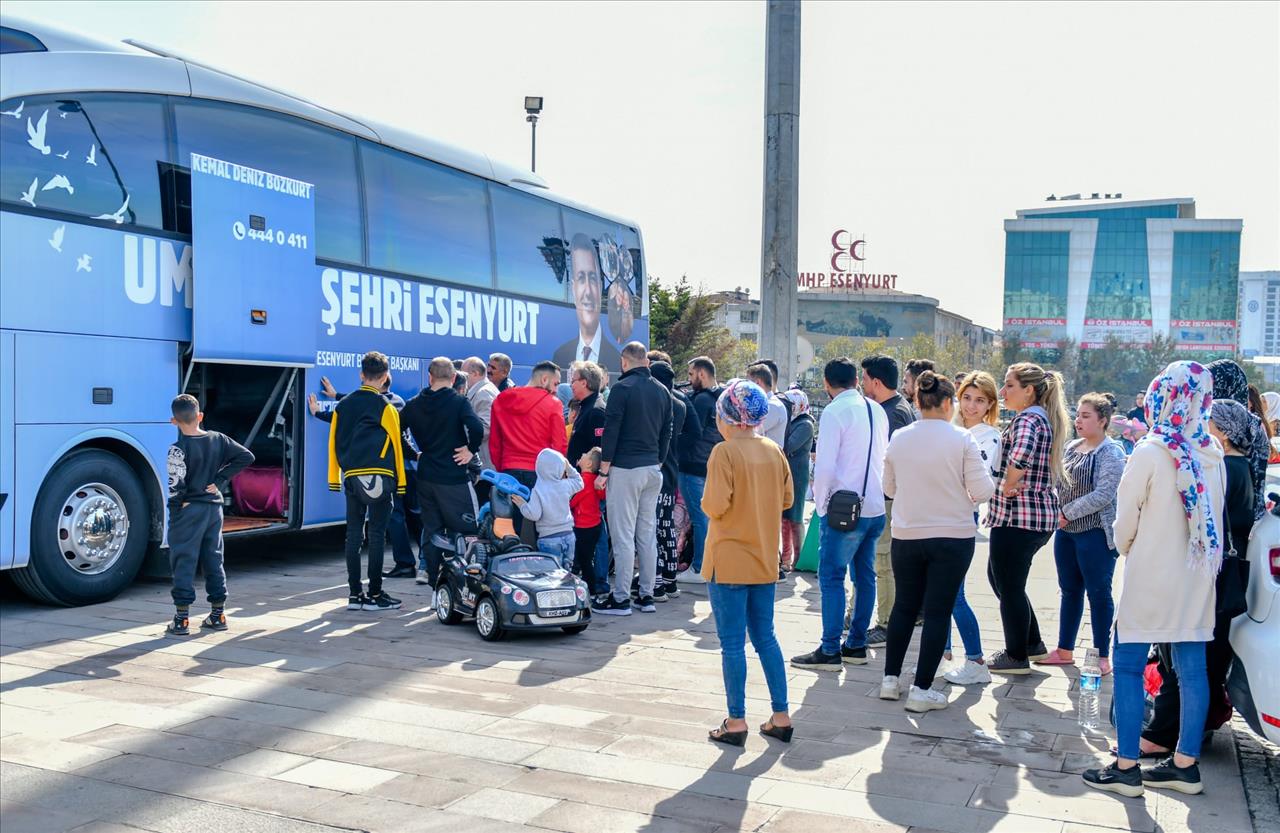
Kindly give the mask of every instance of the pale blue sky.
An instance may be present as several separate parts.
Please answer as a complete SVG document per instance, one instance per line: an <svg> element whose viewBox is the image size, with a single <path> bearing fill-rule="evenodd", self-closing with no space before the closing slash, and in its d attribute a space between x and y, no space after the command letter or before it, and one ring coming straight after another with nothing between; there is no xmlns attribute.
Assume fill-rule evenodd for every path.
<svg viewBox="0 0 1280 833"><path fill-rule="evenodd" d="M1000 326L1004 219L1054 193L1121 191L1128 197L1193 196L1201 218L1243 218L1242 268L1280 268L1280 3L841 3L808 1L803 6L800 269L825 271L831 230L843 227L867 236L868 271L898 273L900 288L936 296L946 307L990 326ZM645 231L650 274L672 279L683 273L711 288L759 287L764 11L763 3L254 3L44 2L5 0L5 13L43 19L112 40L128 37L154 42L330 106L416 130L527 166L529 135L520 104L527 93L546 96L546 111L539 125L539 170L559 192L636 219Z"/></svg>

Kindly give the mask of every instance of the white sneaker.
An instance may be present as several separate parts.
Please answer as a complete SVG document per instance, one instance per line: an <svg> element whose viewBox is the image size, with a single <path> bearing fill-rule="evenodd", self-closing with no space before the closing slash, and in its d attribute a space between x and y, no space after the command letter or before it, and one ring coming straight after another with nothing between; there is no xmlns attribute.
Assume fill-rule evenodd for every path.
<svg viewBox="0 0 1280 833"><path fill-rule="evenodd" d="M963 665L958 666L946 672L943 676L946 682L957 686L978 685L990 683L992 679L990 672L986 665L972 660L966 660Z"/></svg>
<svg viewBox="0 0 1280 833"><path fill-rule="evenodd" d="M909 711L919 713L945 708L948 704L948 698L943 692L931 689L921 689L913 685L910 690L905 708Z"/></svg>
<svg viewBox="0 0 1280 833"><path fill-rule="evenodd" d="M706 584L706 579L702 577L700 573L690 568L678 573L676 577L677 583L696 584Z"/></svg>
<svg viewBox="0 0 1280 833"><path fill-rule="evenodd" d="M897 701L900 697L899 677L895 676L885 676L882 681L879 694L880 699L885 700Z"/></svg>
<svg viewBox="0 0 1280 833"><path fill-rule="evenodd" d="M419 569L415 580L417 585L428 585L430 582L428 574L425 569Z"/></svg>

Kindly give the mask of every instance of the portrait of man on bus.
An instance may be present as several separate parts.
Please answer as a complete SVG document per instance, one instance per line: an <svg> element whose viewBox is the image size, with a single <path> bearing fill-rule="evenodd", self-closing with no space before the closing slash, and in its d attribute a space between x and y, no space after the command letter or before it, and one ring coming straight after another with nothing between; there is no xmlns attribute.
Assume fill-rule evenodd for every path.
<svg viewBox="0 0 1280 833"><path fill-rule="evenodd" d="M571 238L569 258L569 279L577 315L578 331L573 338L555 351L553 361L562 367L568 367L573 361L594 361L613 373L621 370L620 354L615 346L605 338L601 324L603 285L599 256L592 241L586 234L578 233Z"/></svg>

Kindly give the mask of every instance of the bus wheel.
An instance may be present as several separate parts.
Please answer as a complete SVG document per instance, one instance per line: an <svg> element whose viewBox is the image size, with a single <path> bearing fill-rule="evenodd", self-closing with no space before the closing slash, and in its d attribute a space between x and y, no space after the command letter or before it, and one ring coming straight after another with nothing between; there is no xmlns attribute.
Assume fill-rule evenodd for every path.
<svg viewBox="0 0 1280 833"><path fill-rule="evenodd" d="M31 559L26 567L12 571L15 583L26 593L39 601L66 606L91 604L111 600L134 581L146 553L150 514L143 488L132 469L122 459L105 451L87 450L70 455L55 466L40 489L32 516Z"/></svg>

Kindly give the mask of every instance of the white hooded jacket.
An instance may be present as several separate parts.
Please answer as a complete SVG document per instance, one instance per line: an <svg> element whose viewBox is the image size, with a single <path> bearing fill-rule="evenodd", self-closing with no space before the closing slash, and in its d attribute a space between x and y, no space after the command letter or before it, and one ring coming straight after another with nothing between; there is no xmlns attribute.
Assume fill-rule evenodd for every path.
<svg viewBox="0 0 1280 833"><path fill-rule="evenodd" d="M569 500L583 488L583 480L579 472L571 466L563 455L550 448L539 451L535 466L537 479L529 500L519 507L524 517L535 522L539 538L566 532L572 533L574 526Z"/></svg>

